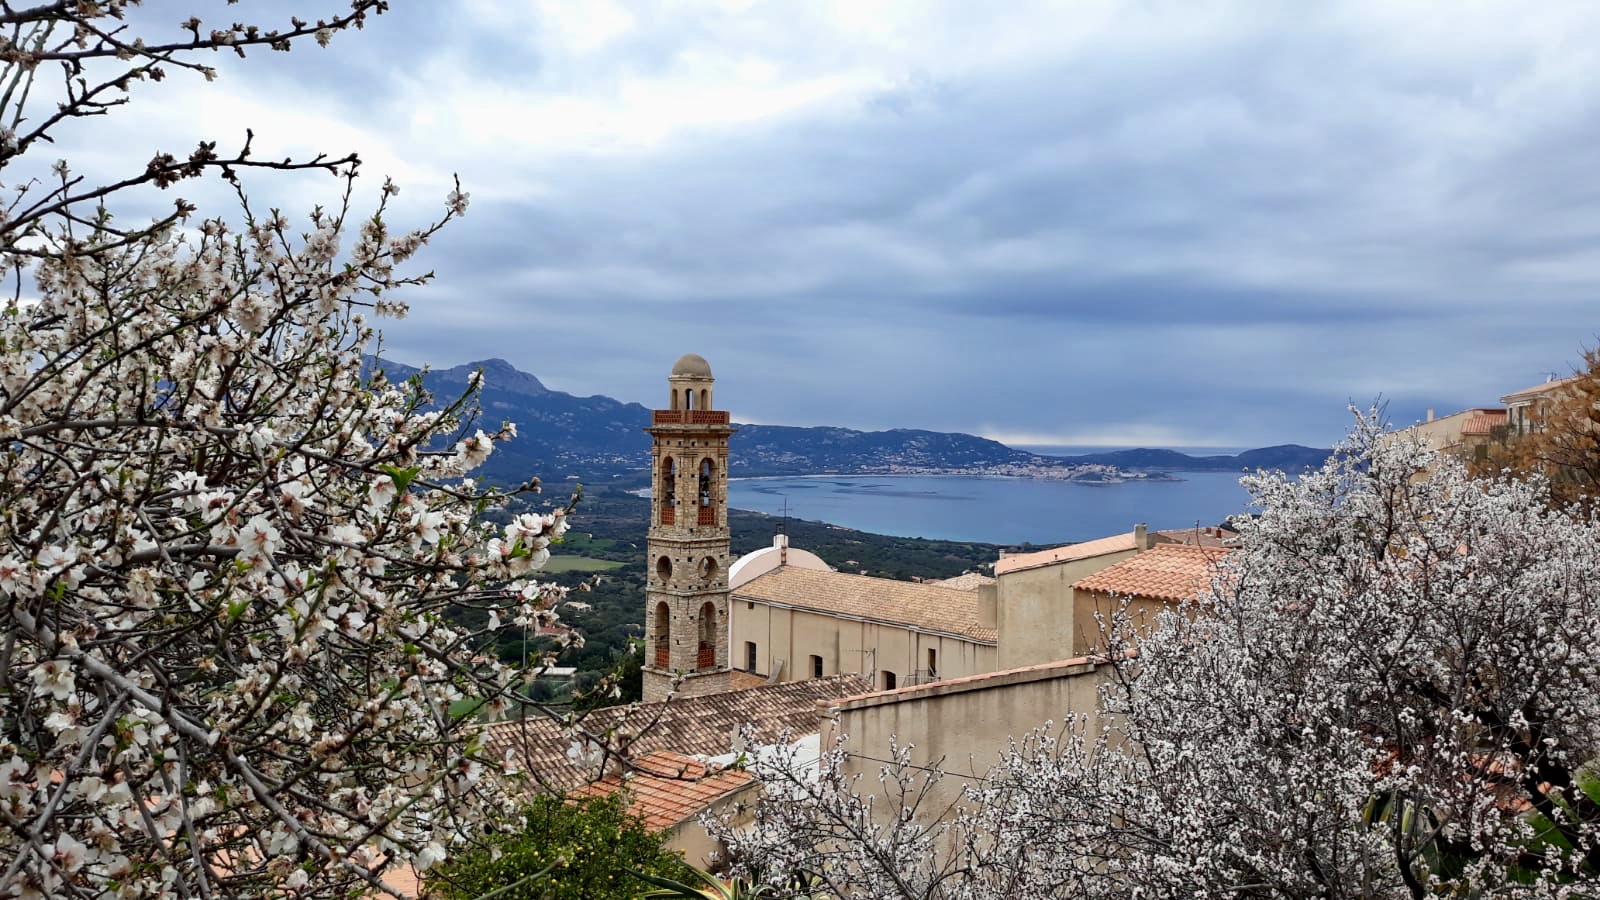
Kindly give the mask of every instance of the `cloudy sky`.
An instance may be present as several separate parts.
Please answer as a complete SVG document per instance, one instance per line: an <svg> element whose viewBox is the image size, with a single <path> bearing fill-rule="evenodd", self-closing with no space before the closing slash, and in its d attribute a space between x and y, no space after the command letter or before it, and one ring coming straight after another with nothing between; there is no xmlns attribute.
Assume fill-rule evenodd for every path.
<svg viewBox="0 0 1600 900"><path fill-rule="evenodd" d="M468 0L395 0L395 10L329 47L218 62L218 83L180 76L141 90L126 109L63 135L61 150L80 169L112 171L207 137L232 142L253 127L262 154L359 151L372 193L387 173L403 186L397 218L421 224L460 174L473 206L425 255L439 280L414 296L414 315L385 329L388 356L439 367L501 356L559 389L660 405L672 360L692 350L712 361L720 403L743 421L961 430L1021 443L1251 446L1287 442L1328 445L1347 424L1346 404L1384 398L1397 422L1485 403L1569 368L1600 332L1600 8L1591 2L1020 2ZM256 196L295 210L337 199L330 178L262 178L250 182ZM201 19L260 21L315 3L196 4ZM162 2L148 13L173 38L183 4ZM186 185L211 213L220 194Z"/></svg>

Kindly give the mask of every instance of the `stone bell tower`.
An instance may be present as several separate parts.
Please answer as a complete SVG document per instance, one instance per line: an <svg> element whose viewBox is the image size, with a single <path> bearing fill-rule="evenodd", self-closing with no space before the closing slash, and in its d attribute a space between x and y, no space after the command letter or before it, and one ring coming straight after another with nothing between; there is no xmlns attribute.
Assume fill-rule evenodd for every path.
<svg viewBox="0 0 1600 900"><path fill-rule="evenodd" d="M669 407L652 412L652 508L647 540L646 637L642 698L647 702L664 699L681 672L680 697L730 690L728 579L730 536L727 518L728 437L733 433L728 412L714 409L711 368L702 357L691 353L677 360L669 377Z"/></svg>

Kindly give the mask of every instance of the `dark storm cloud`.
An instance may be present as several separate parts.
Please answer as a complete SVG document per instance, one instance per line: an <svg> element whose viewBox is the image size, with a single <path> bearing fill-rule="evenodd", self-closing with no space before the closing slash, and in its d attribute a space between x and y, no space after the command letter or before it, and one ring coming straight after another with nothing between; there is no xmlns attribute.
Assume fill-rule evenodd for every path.
<svg viewBox="0 0 1600 900"><path fill-rule="evenodd" d="M1196 443L1330 442L1345 423L1344 403L1389 396L1396 419L1493 401L1538 371L1562 368L1600 327L1593 287L1600 274L1599 65L1570 40L1600 23L1587 7L1484 5L1442 19L1428 8L1376 2L1287 7L1247 3L1007 6L958 3L897 18L895 9L467 1L405 6L324 51L230 65L225 79L304 143L363 141L374 172L406 179L399 216L429 215L455 170L475 195L471 214L430 248L438 282L417 294L414 316L388 329L394 357L443 365L502 355L561 389L654 401L666 366L684 350L707 355L736 414L761 421L940 428L1050 437L1142 435Z"/></svg>

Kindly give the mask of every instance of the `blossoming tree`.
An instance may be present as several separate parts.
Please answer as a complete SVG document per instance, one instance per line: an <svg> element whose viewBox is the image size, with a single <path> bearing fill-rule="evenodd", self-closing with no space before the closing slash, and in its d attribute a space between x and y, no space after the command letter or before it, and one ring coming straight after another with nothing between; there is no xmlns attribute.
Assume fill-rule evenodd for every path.
<svg viewBox="0 0 1600 900"><path fill-rule="evenodd" d="M780 765L757 829L729 835L736 853L778 883L799 873L826 882L835 892L922 898L1021 896L1152 897L1566 897L1593 894L1600 882L1600 526L1592 517L1552 509L1540 479L1469 479L1459 462L1401 442L1380 442L1373 418L1363 418L1347 446L1323 469L1295 480L1272 474L1246 478L1262 515L1239 522L1242 543L1195 605L1163 613L1157 631L1139 637L1136 656L1112 655L1116 674L1102 698L1107 715L1067 717L1065 724L1020 735L969 789L960 813L936 822L910 812L930 775L896 755L877 784L845 781L840 759L825 756L821 784L797 786Z"/></svg>
<svg viewBox="0 0 1600 900"><path fill-rule="evenodd" d="M565 528L563 513L521 514L493 532L478 517L507 498L465 478L512 429L476 430L468 398L435 404L418 383L395 384L363 368L376 316L404 313L398 290L426 279L401 267L444 223L466 211L467 195L453 191L439 220L418 230L393 231L385 218L395 188L387 183L367 216L350 207L356 159L268 162L203 145L185 160L158 153L141 172L96 186L60 162L49 177L30 179L24 164L61 122L113 111L123 91L183 69L213 75L195 53L321 42L387 8L383 0L357 0L343 16L271 30L236 23L213 31L191 18L173 42L145 42L125 22L135 2L51 2L23 10L1 2L0 166L10 189L0 224L0 259L17 284L0 313L0 849L0 897L330 896L377 888L395 867L426 868L504 809L503 760L487 758L473 738L473 720L518 702L519 674L472 652L482 636L441 616L452 604L486 607L489 626L548 623L555 591L527 579ZM186 202L156 222L127 226L108 207L128 185L166 186L213 171L233 181L247 168L321 168L344 179L344 201L301 224L252 208L241 188L239 225L195 217ZM26 98L54 91L55 106L31 109Z"/></svg>

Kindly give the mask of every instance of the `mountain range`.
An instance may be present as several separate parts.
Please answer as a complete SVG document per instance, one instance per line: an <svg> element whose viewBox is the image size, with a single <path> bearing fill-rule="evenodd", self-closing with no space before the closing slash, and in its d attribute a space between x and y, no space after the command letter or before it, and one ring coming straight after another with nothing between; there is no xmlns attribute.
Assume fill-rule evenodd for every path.
<svg viewBox="0 0 1600 900"><path fill-rule="evenodd" d="M974 435L906 429L866 432L846 428L739 425L731 444L730 474L736 477L825 474L993 474L1096 481L1170 478L1164 472L1277 468L1292 471L1321 464L1330 451L1294 445L1265 448L1231 456L1195 457L1165 449L1140 449L1066 457L1042 456ZM517 423L518 438L499 446L479 472L495 483L519 483L536 474L548 481L576 479L586 483L644 481L650 457L649 408L600 395L583 398L547 388L534 376L499 358L423 373L424 384L444 401L464 393L474 372L483 370L484 384L479 400L486 431L506 420ZM403 381L421 370L395 361L372 359L368 364L383 369L392 381Z"/></svg>

